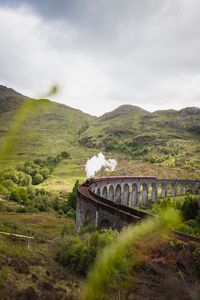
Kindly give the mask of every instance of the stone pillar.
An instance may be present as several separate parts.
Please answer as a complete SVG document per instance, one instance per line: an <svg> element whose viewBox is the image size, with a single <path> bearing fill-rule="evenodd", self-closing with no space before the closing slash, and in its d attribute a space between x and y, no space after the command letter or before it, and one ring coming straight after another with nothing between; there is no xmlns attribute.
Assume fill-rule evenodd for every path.
<svg viewBox="0 0 200 300"><path fill-rule="evenodd" d="M107 191L107 186L104 186L102 192L102 197L107 199L108 192Z"/></svg>
<svg viewBox="0 0 200 300"><path fill-rule="evenodd" d="M126 182L123 186L122 199L122 204L126 206L129 206L129 193L130 195L129 190L129 186Z"/></svg>
<svg viewBox="0 0 200 300"><path fill-rule="evenodd" d="M167 188L166 184L162 184L161 186L162 190L161 193L161 197L166 198L167 196Z"/></svg>
<svg viewBox="0 0 200 300"><path fill-rule="evenodd" d="M148 203L148 187L145 183L142 187L143 188L142 191L142 207L146 208Z"/></svg>
<svg viewBox="0 0 200 300"><path fill-rule="evenodd" d="M157 185L152 185L152 190L151 201L154 202L152 203L157 202L158 198L158 194Z"/></svg>
<svg viewBox="0 0 200 300"><path fill-rule="evenodd" d="M115 192L115 201L117 204L121 204L122 196L122 192L120 184L119 183L116 187Z"/></svg>
<svg viewBox="0 0 200 300"><path fill-rule="evenodd" d="M95 223L95 227L98 227L98 207L96 210Z"/></svg>
<svg viewBox="0 0 200 300"><path fill-rule="evenodd" d="M181 195L182 193L182 195L186 195L187 189L188 188L184 185L182 185Z"/></svg>
<svg viewBox="0 0 200 300"><path fill-rule="evenodd" d="M172 196L175 197L176 197L177 193L177 187L175 183L172 187Z"/></svg>
<svg viewBox="0 0 200 300"><path fill-rule="evenodd" d="M136 184L133 184L132 187L132 203L133 207L134 205L138 205L139 194L138 187Z"/></svg>

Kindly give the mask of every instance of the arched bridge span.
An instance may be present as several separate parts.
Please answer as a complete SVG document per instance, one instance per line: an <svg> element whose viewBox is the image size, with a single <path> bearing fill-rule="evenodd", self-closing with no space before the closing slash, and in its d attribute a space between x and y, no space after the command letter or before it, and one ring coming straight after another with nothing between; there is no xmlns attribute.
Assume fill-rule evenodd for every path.
<svg viewBox="0 0 200 300"><path fill-rule="evenodd" d="M149 215L147 213L139 211L136 207L141 207L146 208L152 205L152 203L157 202L159 197L164 198L169 196L184 195L188 193L196 194L200 193L200 180L182 180L162 179L158 179L155 177L104 177L95 179L92 183L88 185L84 184L79 187L78 191L76 215L76 222L77 228L80 228L86 220L90 220L96 227L111 227L116 229L120 229L124 226L131 223L135 223Z"/></svg>

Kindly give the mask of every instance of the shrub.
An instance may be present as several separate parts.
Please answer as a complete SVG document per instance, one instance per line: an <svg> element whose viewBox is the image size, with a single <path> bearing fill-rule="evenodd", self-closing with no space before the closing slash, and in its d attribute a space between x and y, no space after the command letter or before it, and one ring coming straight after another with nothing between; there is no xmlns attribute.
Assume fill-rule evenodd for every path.
<svg viewBox="0 0 200 300"><path fill-rule="evenodd" d="M47 179L50 173L50 171L46 166L44 169L43 167L40 171L41 176L42 174L43 179Z"/></svg>
<svg viewBox="0 0 200 300"><path fill-rule="evenodd" d="M68 152L64 151L62 152L61 153L61 158L66 159L70 156Z"/></svg>
<svg viewBox="0 0 200 300"><path fill-rule="evenodd" d="M4 207L2 202L0 202L0 212L3 212L4 211Z"/></svg>
<svg viewBox="0 0 200 300"><path fill-rule="evenodd" d="M194 200L190 197L189 196L183 204L181 209L182 213L183 216L185 220L195 219L196 216L197 218L199 207L197 201Z"/></svg>
<svg viewBox="0 0 200 300"><path fill-rule="evenodd" d="M0 194L3 194L4 190L4 188L2 184L0 184Z"/></svg>
<svg viewBox="0 0 200 300"><path fill-rule="evenodd" d="M24 213L28 212L28 211L27 207L21 206L20 206L16 208L15 212L18 213Z"/></svg>
<svg viewBox="0 0 200 300"><path fill-rule="evenodd" d="M192 252L192 258L198 274L200 277L200 246L198 245L193 244L192 247L193 247Z"/></svg>
<svg viewBox="0 0 200 300"><path fill-rule="evenodd" d="M71 208L75 210L76 208L76 204L77 192L79 184L79 183L78 179L75 183L75 184L71 193L69 193L68 200L68 206L70 210Z"/></svg>
<svg viewBox="0 0 200 300"><path fill-rule="evenodd" d="M44 179L43 178L42 174L38 173L36 173L33 178L33 184L36 185L43 182Z"/></svg>
<svg viewBox="0 0 200 300"><path fill-rule="evenodd" d="M71 208L67 211L66 215L69 217L75 218L76 212L73 208Z"/></svg>
<svg viewBox="0 0 200 300"><path fill-rule="evenodd" d="M195 219L197 223L197 224L199 227L200 229L200 208L198 212L198 213Z"/></svg>
<svg viewBox="0 0 200 300"><path fill-rule="evenodd" d="M11 179L7 179L2 181L2 186L7 189L12 189L12 188L17 186Z"/></svg>
<svg viewBox="0 0 200 300"><path fill-rule="evenodd" d="M85 274L88 268L88 266L92 261L92 260L90 256L90 252L88 248L86 247L85 242L80 240L79 237L75 237L71 236L64 239L62 243L61 247L57 255L57 260L64 266L76 271L81 274Z"/></svg>
<svg viewBox="0 0 200 300"><path fill-rule="evenodd" d="M12 189L10 193L10 199L19 203L25 204L26 203L28 199L28 195L27 190L25 187L16 187Z"/></svg>
<svg viewBox="0 0 200 300"><path fill-rule="evenodd" d="M56 258L62 265L72 270L76 270L77 273L85 275L87 272L90 266L94 261L96 257L101 251L106 246L110 244L117 236L117 232L110 229L106 229L102 231L98 231L88 234L86 234L80 238L79 236L66 236L60 241L57 253ZM65 235L63 231L63 236Z"/></svg>
<svg viewBox="0 0 200 300"><path fill-rule="evenodd" d="M9 268L5 266L1 266L0 269L0 286L2 286L7 278L9 274Z"/></svg>

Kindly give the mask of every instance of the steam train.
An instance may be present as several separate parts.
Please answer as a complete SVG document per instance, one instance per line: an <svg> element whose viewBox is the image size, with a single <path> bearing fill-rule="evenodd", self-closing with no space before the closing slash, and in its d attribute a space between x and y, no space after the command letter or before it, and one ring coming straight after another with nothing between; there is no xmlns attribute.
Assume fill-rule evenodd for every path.
<svg viewBox="0 0 200 300"><path fill-rule="evenodd" d="M89 186L96 181L95 180L94 178L88 178L83 185L85 186Z"/></svg>

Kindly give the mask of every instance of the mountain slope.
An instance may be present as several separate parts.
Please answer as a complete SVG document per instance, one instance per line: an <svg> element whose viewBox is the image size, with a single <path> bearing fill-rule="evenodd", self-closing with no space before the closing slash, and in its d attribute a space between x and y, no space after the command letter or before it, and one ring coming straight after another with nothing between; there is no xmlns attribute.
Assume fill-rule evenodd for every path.
<svg viewBox="0 0 200 300"><path fill-rule="evenodd" d="M7 156L6 165L10 161L15 162L19 160L32 159L39 157L46 157L52 155L56 155L62 151L69 151L73 159L71 160L76 168L71 171L71 165L65 167L65 173L80 173L84 176L84 166L86 158L100 151L107 151L118 158L121 154L125 159L137 160L149 163L158 163L163 166L172 167L174 166L200 170L200 108L191 107L180 110L169 110L157 111L153 113L146 111L136 106L128 105L124 105L119 107L113 111L105 114L99 118L93 117L80 111L58 103L43 99L37 100L26 97L6 87L0 86L0 150L10 133L13 140L12 151ZM22 123L20 128L13 130L13 125L18 114L27 104L30 109ZM57 171L59 176L64 172L62 168Z"/></svg>
<svg viewBox="0 0 200 300"><path fill-rule="evenodd" d="M14 110L15 110L22 104L25 99L29 99L28 98L21 94L20 94L12 89L4 86L0 85L0 114Z"/></svg>
<svg viewBox="0 0 200 300"><path fill-rule="evenodd" d="M11 89L0 86L0 146L2 146L7 136L11 135L12 137L14 146L11 153L9 153L9 159L17 160L21 160L27 157L32 157L30 158L53 155L65 150L67 151L78 145L77 139L80 131L87 127L93 119L95 118L78 110L58 103L43 99L37 100L23 96ZM20 120L20 115L23 111L25 106L26 108L24 120L18 130L13 130L13 126L17 115Z"/></svg>
<svg viewBox="0 0 200 300"><path fill-rule="evenodd" d="M173 110L168 110L158 111L151 113L137 107L129 105L123 105L112 112L108 113L97 119L91 125L80 137L80 143L81 143L90 147L96 147L111 151L116 151L130 155L133 158L146 160L152 162L163 162L168 161L171 159L173 163L175 159L179 165L187 160L188 161L195 160L191 163L200 164L200 108L190 107L192 108L186 108L179 111Z"/></svg>

